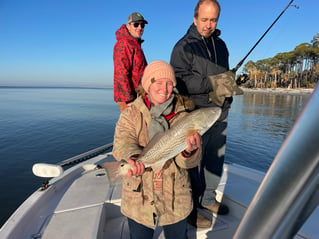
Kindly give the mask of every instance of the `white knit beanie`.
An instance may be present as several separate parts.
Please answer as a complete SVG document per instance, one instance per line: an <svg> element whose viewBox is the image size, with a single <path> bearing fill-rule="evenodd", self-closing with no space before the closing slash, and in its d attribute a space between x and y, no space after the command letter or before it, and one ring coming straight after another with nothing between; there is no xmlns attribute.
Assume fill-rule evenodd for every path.
<svg viewBox="0 0 319 239"><path fill-rule="evenodd" d="M158 61L154 61L147 65L144 71L143 76L141 82L144 89L147 93L149 92L149 88L152 83L157 80L165 78L165 79L169 79L173 82L174 88L176 85L176 81L174 71L171 65L165 62L166 61L156 60Z"/></svg>

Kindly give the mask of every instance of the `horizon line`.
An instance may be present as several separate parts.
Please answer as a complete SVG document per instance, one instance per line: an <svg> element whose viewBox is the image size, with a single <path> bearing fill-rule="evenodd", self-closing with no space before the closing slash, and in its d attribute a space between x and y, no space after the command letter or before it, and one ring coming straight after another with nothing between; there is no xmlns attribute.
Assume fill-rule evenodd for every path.
<svg viewBox="0 0 319 239"><path fill-rule="evenodd" d="M84 88L101 89L109 89L114 87L112 86L45 86L37 85L33 86L17 85L0 85L0 88Z"/></svg>

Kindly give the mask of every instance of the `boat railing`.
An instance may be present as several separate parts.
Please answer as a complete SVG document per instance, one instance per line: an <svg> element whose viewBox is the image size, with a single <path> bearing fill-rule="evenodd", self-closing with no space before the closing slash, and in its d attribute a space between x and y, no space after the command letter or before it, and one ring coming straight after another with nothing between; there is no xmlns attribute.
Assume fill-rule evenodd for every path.
<svg viewBox="0 0 319 239"><path fill-rule="evenodd" d="M58 177L62 175L64 171L68 166L72 166L90 159L109 150L113 147L113 143L109 143L86 152L75 156L60 162L61 163L54 164L38 163L33 165L32 170L33 174L36 176L40 177L45 178L45 180L42 184L40 189L41 191L46 190L49 186L49 182L51 178Z"/></svg>
<svg viewBox="0 0 319 239"><path fill-rule="evenodd" d="M284 239L292 238L298 231L317 206L319 202L319 149L318 145L319 139L319 131L318 129L319 115L318 107L319 103L319 86L318 83L307 105L283 144L263 180L258 190L248 208L233 238L234 239L245 239L256 238L256 234L260 238Z"/></svg>
<svg viewBox="0 0 319 239"><path fill-rule="evenodd" d="M109 143L104 145L88 151L84 153L80 154L65 160L58 163L56 163L62 167L64 167L72 165L85 161L98 155L106 151L111 149L113 147L113 143Z"/></svg>

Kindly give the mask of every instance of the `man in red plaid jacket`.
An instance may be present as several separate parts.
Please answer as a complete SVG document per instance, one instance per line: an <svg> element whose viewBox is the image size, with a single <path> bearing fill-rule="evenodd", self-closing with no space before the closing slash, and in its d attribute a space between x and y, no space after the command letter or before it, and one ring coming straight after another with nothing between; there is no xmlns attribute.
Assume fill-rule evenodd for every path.
<svg viewBox="0 0 319 239"><path fill-rule="evenodd" d="M148 23L140 13L134 11L128 18L127 24L123 24L116 32L116 37L117 41L114 47L113 55L114 69L114 99L119 105L121 113L132 101L134 101L137 96L136 89L142 77L145 68L147 64L141 45L143 41L141 38L144 31L145 24Z"/></svg>

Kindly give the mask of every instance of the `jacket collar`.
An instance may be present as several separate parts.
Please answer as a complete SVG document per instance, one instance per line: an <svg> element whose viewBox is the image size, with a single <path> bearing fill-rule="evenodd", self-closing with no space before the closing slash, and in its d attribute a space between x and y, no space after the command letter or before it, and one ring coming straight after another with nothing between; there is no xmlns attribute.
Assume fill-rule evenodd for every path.
<svg viewBox="0 0 319 239"><path fill-rule="evenodd" d="M125 39L135 41L139 44L141 44L145 41L144 40L139 38L140 39L137 39L131 36L126 26L126 24L124 24L116 31L115 36L116 34L116 39L118 40Z"/></svg>
<svg viewBox="0 0 319 239"><path fill-rule="evenodd" d="M180 112L192 110L195 109L192 107L194 107L193 103L187 98L183 98L182 96L176 96L175 94L175 98L174 100L176 103L174 109L174 113L176 114ZM142 113L148 123L149 122L153 119L152 118L149 109L146 104L144 100L144 96L146 95L140 95L133 103L134 106ZM186 104L186 109L184 105L184 104Z"/></svg>

